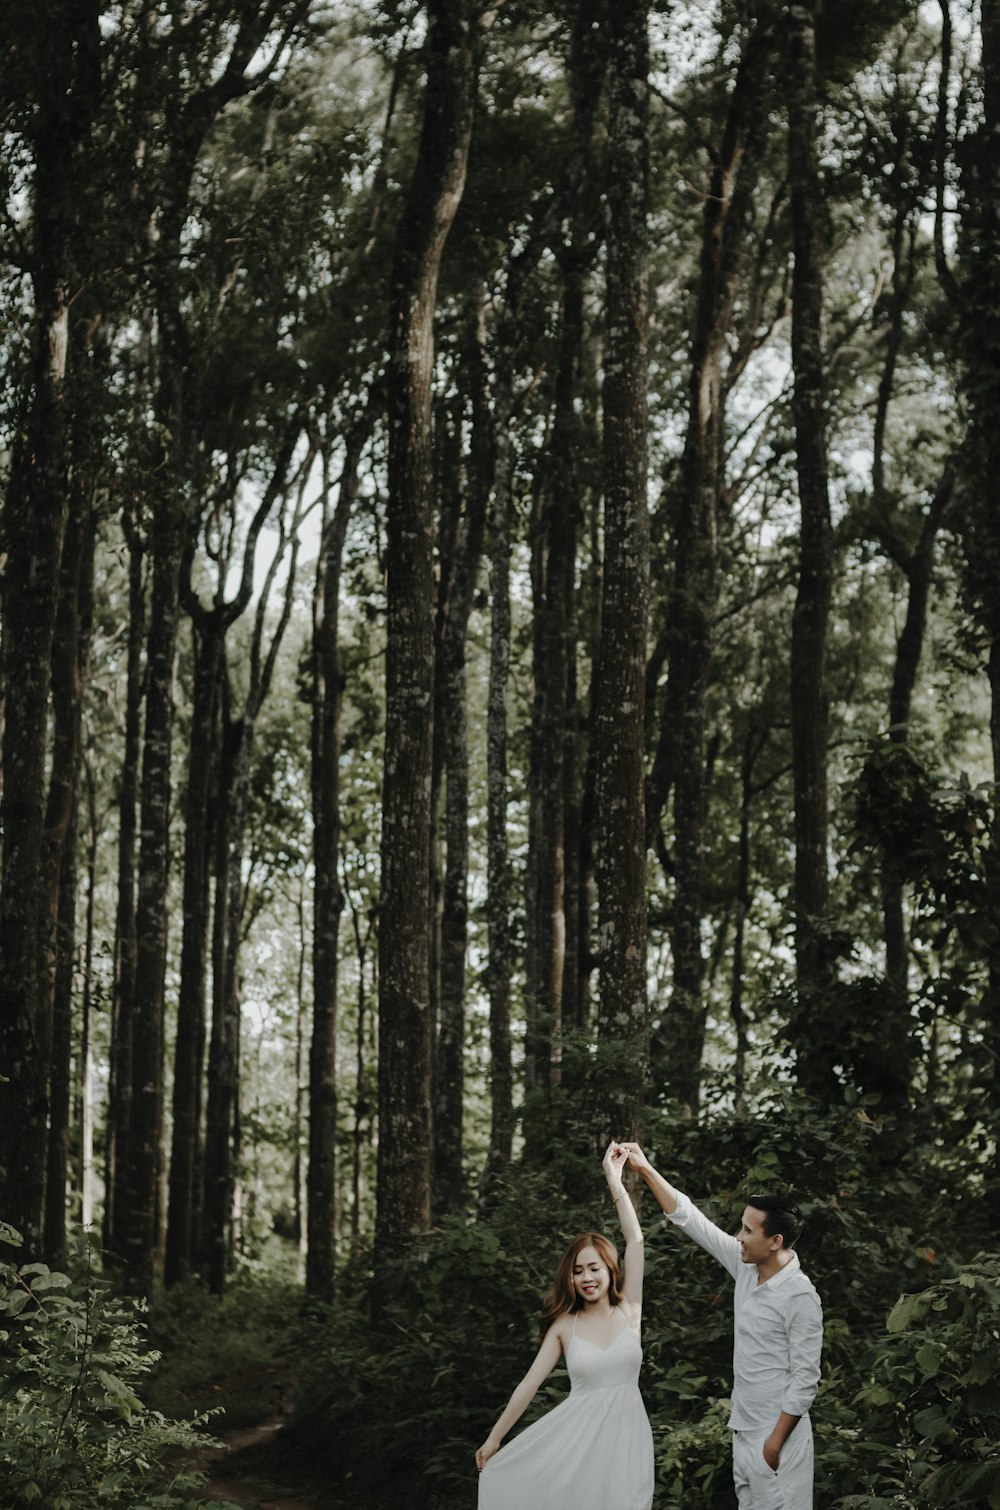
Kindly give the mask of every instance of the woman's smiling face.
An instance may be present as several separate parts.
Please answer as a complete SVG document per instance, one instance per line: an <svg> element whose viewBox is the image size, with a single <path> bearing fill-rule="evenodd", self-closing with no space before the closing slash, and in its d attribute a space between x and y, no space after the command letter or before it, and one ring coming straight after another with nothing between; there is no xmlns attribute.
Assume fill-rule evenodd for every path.
<svg viewBox="0 0 1000 1510"><path fill-rule="evenodd" d="M573 1281L576 1294L586 1306L602 1301L607 1295L610 1287L610 1274L607 1266L594 1247L588 1244L580 1250L576 1257L573 1268Z"/></svg>

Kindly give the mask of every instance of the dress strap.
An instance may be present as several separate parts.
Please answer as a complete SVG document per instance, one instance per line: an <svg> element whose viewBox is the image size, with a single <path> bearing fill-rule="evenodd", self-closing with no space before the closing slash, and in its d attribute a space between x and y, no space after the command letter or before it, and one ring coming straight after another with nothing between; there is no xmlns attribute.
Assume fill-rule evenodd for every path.
<svg viewBox="0 0 1000 1510"><path fill-rule="evenodd" d="M572 1336L575 1337L576 1335L576 1328L579 1311L573 1313L573 1323Z"/></svg>

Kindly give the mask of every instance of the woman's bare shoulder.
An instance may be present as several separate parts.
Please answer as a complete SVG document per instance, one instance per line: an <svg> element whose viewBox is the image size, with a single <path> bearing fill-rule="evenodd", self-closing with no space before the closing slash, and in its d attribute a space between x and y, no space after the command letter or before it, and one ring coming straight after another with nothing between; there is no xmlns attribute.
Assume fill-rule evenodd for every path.
<svg viewBox="0 0 1000 1510"><path fill-rule="evenodd" d="M558 1339L564 1354L567 1350L569 1339L572 1334L572 1316L568 1313L563 1313L554 1320L550 1329L551 1334Z"/></svg>

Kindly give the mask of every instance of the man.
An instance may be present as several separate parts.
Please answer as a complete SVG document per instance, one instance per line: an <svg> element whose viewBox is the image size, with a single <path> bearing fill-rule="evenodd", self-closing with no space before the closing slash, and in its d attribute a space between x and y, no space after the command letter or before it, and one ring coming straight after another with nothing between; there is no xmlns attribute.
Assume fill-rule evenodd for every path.
<svg viewBox="0 0 1000 1510"><path fill-rule="evenodd" d="M822 1339L822 1306L813 1284L802 1271L793 1247L802 1229L801 1213L789 1196L750 1196L737 1238L722 1231L653 1168L637 1143L626 1143L629 1165L643 1177L668 1219L716 1258L734 1278L734 1384L729 1425L733 1433L733 1474L740 1510L812 1510L813 1446L809 1410L819 1382Z"/></svg>

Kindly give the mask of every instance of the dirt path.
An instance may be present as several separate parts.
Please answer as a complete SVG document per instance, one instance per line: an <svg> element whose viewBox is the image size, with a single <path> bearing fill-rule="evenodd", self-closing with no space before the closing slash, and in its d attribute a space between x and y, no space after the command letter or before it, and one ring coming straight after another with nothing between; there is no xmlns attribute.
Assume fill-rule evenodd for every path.
<svg viewBox="0 0 1000 1510"><path fill-rule="evenodd" d="M221 1445L198 1454L198 1465L206 1469L207 1479L200 1493L206 1501L223 1501L242 1510L387 1510L383 1503L352 1495L340 1486L333 1487L280 1437L289 1424L296 1377L290 1365L272 1364L214 1386L194 1402L199 1408L214 1401L224 1404L229 1413L248 1424L225 1429L225 1416L220 1417L213 1434ZM259 1408L261 1417L252 1419Z"/></svg>
<svg viewBox="0 0 1000 1510"><path fill-rule="evenodd" d="M253 1426L219 1434L223 1446L207 1451L200 1460L209 1473L202 1492L205 1498L227 1501L243 1510L329 1510L337 1504L319 1483L302 1480L293 1487L274 1476L269 1460L278 1435L285 1423L285 1417L274 1416Z"/></svg>

